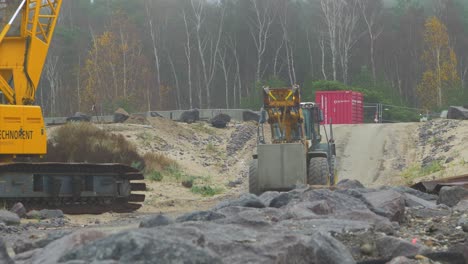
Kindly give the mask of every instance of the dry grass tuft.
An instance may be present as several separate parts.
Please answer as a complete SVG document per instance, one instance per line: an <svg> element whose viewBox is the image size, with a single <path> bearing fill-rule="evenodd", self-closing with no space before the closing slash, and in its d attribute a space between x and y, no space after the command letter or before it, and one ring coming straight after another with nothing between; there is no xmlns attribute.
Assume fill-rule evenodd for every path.
<svg viewBox="0 0 468 264"><path fill-rule="evenodd" d="M141 169L145 167L144 159L137 153L137 149L121 135L115 135L105 131L89 123L69 123L57 129L52 136L48 143L48 153L43 161L56 162L76 162L99 163L121 163L131 166L135 166Z"/></svg>
<svg viewBox="0 0 468 264"><path fill-rule="evenodd" d="M143 158L145 162L146 167L145 169L147 172L158 171L160 172L168 170L172 167L178 167L178 165L176 161L171 159L164 155L159 153L146 153Z"/></svg>

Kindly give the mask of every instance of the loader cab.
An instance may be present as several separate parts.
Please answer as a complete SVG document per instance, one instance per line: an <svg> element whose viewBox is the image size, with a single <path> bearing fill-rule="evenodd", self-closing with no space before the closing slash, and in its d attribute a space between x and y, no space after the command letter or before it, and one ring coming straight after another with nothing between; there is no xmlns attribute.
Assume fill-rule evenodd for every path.
<svg viewBox="0 0 468 264"><path fill-rule="evenodd" d="M319 144L321 140L320 127L320 123L323 122L323 114L321 110L316 103L312 102L304 102L300 104L303 113L304 119L304 124L306 136L307 140L311 140L313 145Z"/></svg>

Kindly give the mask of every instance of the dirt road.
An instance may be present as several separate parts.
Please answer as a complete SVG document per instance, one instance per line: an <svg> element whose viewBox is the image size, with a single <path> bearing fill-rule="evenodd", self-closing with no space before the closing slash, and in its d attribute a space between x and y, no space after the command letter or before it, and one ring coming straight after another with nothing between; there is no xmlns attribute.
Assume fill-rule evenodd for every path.
<svg viewBox="0 0 468 264"><path fill-rule="evenodd" d="M401 180L399 176L402 170L412 163L416 156L414 147L417 133L418 124L366 124L362 125L335 125L334 134L337 144L338 179L353 179L358 180L367 186L382 185L397 182Z"/></svg>

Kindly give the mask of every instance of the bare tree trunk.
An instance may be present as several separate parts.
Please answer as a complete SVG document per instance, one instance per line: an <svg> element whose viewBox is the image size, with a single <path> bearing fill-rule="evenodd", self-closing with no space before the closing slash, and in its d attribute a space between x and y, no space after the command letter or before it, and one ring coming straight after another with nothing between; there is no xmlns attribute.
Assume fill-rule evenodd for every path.
<svg viewBox="0 0 468 264"><path fill-rule="evenodd" d="M127 98L127 52L124 47L128 47L128 40L127 42L128 37L125 37L121 26L119 29L120 33L121 45L122 49L123 69L123 94L124 98Z"/></svg>
<svg viewBox="0 0 468 264"><path fill-rule="evenodd" d="M441 66L440 57L441 52L440 48L436 50L436 55L437 73L438 83L437 87L438 97L437 103L438 107L441 107L442 105L442 81L441 77L442 73Z"/></svg>
<svg viewBox="0 0 468 264"><path fill-rule="evenodd" d="M381 14L381 10L382 0L371 0L375 6L368 14L368 8L369 2L365 0L358 0L360 10L361 8L362 15L367 26L367 30L369 35L370 47L370 56L373 78L373 82L375 86L377 78L376 75L375 52L375 42L378 38L382 32L382 29L375 29L376 20Z"/></svg>
<svg viewBox="0 0 468 264"><path fill-rule="evenodd" d="M219 58L221 67L223 71L224 78L225 84L225 105L227 109L230 109L229 98L229 72L226 66L226 49L223 49L225 50L221 53L219 53Z"/></svg>
<svg viewBox="0 0 468 264"><path fill-rule="evenodd" d="M53 116L57 114L57 106L56 108L57 96L58 86L60 83L60 74L58 70L58 65L59 57L57 56L49 56L49 58L46 62L45 67L45 74L50 86L50 115Z"/></svg>
<svg viewBox="0 0 468 264"><path fill-rule="evenodd" d="M314 73L313 55L311 44L309 33L309 31L307 31L307 40L309 56L310 70L311 77L313 77Z"/></svg>
<svg viewBox="0 0 468 264"><path fill-rule="evenodd" d="M337 31L339 26L340 20L342 16L344 3L343 0L320 0L321 5L327 27L328 33L329 42L332 58L333 81L337 81L337 60L338 54Z"/></svg>
<svg viewBox="0 0 468 264"><path fill-rule="evenodd" d="M202 66L203 80L203 85L205 89L206 99L206 104L209 109L211 106L211 84L214 78L215 73L216 69L216 62L218 54L221 37L223 30L225 11L225 7L223 4L221 11L220 20L216 37L214 41L211 39L208 41L209 36L207 36L205 40L202 40L201 34L200 32L202 28L204 19L204 9L205 1L199 1L196 7L193 0L191 0L191 4L195 19L195 25L198 48L199 55ZM205 58L206 54L206 46L209 41L210 45L208 65ZM200 101L202 98L200 96ZM199 103L202 105L202 102Z"/></svg>
<svg viewBox="0 0 468 264"><path fill-rule="evenodd" d="M239 107L241 102L242 94L242 83L240 67L239 57L237 49L237 41L230 38L230 47L234 57L236 65L236 72L235 76L236 76L234 83L238 82L236 83L238 84L234 86L238 89L236 93L236 89L234 89L234 105L235 107Z"/></svg>
<svg viewBox="0 0 468 264"><path fill-rule="evenodd" d="M77 81L77 85L76 89L77 95L78 106L77 109L80 110L81 100L81 92L80 94L81 86L81 57L82 56L78 55L78 68Z"/></svg>
<svg viewBox="0 0 468 264"><path fill-rule="evenodd" d="M168 51L168 60L170 64L172 72L174 77L176 89L176 107L178 110L181 109L181 99L179 81L178 76L173 62L172 57Z"/></svg>
<svg viewBox="0 0 468 264"><path fill-rule="evenodd" d="M283 48L284 42L284 37L281 42L280 47L279 45L275 53L274 63L273 70L273 74L274 76L278 76L278 72L279 73L277 69L278 60L279 54L282 48Z"/></svg>
<svg viewBox="0 0 468 264"><path fill-rule="evenodd" d="M283 33L283 40L285 44L286 56L288 72L291 86L292 85L296 84L296 79L294 65L294 61L292 52L291 43L288 32L287 23L288 5L286 2L285 4L282 8L284 12L283 13L280 17L280 22Z"/></svg>
<svg viewBox="0 0 468 264"><path fill-rule="evenodd" d="M188 77L189 97L189 105L190 109L193 109L193 87L192 83L191 58L191 42L190 40L191 34L188 26L187 16L184 9L183 12L183 16L185 27L186 36L185 53L187 61L187 71Z"/></svg>
<svg viewBox="0 0 468 264"><path fill-rule="evenodd" d="M357 2L353 1L350 1L345 8L344 6L340 9L345 10L341 12L342 16L338 28L338 37L340 61L341 62L343 83L346 85L348 84L348 76L349 60L351 51L355 44L362 34L356 34L355 31L357 23L359 18L357 14Z"/></svg>
<svg viewBox="0 0 468 264"><path fill-rule="evenodd" d="M146 12L150 34L152 42L154 61L156 73L156 94L160 95L161 83L160 65L159 50L159 37L160 33L159 26L154 27L153 19L151 13L149 3L153 1L147 1L146 4ZM159 95L158 101L158 105L161 106L162 104L162 99Z"/></svg>
<svg viewBox="0 0 468 264"><path fill-rule="evenodd" d="M255 25L250 25L250 32L252 36L256 49L257 53L257 61L256 68L255 81L258 82L262 79L263 75L262 69L263 59L267 46L267 42L270 34L270 29L274 19L274 12L273 5L271 0L264 3L268 3L266 7L262 8L258 6L258 0L250 0L253 6L255 14L254 21L255 19Z"/></svg>
<svg viewBox="0 0 468 264"><path fill-rule="evenodd" d="M325 47L324 38L322 34L320 34L319 43L319 45L321 49L321 55L322 53L321 60L321 65L322 73L324 80L328 80L328 79L325 68Z"/></svg>

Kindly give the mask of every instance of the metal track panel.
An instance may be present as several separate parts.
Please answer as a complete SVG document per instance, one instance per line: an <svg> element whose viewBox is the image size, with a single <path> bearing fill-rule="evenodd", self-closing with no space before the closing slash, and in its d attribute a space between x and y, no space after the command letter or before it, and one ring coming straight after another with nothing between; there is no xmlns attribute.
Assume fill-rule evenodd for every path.
<svg viewBox="0 0 468 264"><path fill-rule="evenodd" d="M41 209L48 208L57 208L69 213L100 213L108 211L119 211L126 212L138 209L142 206L131 202L139 202L145 201L145 195L132 193L135 191L146 191L146 184L141 182L133 183L131 181L144 179L143 175L136 169L122 164L55 163L6 163L0 165L0 202L10 205L21 201L28 209L37 208Z"/></svg>

